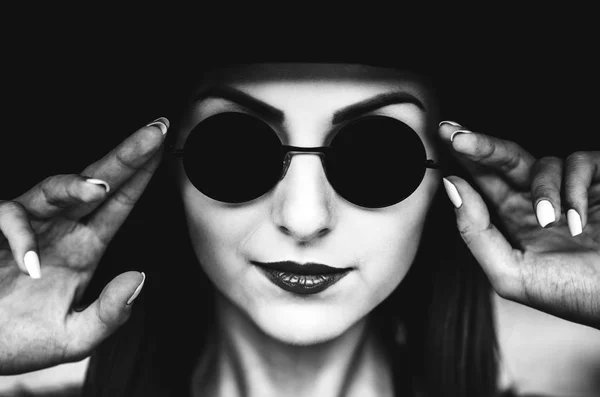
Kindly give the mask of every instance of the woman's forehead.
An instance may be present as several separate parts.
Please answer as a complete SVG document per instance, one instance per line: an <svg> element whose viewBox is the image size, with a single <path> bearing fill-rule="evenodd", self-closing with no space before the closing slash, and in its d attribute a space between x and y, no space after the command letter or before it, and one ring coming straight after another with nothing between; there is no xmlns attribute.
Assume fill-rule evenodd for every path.
<svg viewBox="0 0 600 397"><path fill-rule="evenodd" d="M286 62L282 63L259 63L231 65L212 69L202 79L203 86L212 82L219 83L236 83L245 84L249 83L297 81L326 82L338 81L343 82L369 82L412 83L422 83L422 78L414 73L402 70L363 64L325 63L297 63Z"/></svg>

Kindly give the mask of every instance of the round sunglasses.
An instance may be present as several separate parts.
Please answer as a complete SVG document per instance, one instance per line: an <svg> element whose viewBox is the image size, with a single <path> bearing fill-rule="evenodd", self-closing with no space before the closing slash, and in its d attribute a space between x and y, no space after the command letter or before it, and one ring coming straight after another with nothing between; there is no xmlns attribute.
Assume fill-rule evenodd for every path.
<svg viewBox="0 0 600 397"><path fill-rule="evenodd" d="M299 154L319 154L327 178L333 189L342 197L353 204L367 208L380 208L397 204L411 195L422 182L427 168L440 168L439 164L427 158L424 145L416 131L402 121L389 117L377 115L361 117L338 128L328 147L300 147L283 145L274 129L259 118L244 113L225 112L204 119L190 131L183 148L172 152L174 156L183 158L183 167L191 183L201 192L212 199L227 203L244 203L260 197L270 191L278 182L284 178L293 156Z"/></svg>

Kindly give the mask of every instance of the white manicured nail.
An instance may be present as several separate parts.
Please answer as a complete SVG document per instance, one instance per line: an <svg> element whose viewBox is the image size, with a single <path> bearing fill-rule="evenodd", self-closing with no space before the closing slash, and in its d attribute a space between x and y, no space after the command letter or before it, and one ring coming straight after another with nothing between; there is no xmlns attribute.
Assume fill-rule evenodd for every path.
<svg viewBox="0 0 600 397"><path fill-rule="evenodd" d="M90 179L86 179L86 182L91 183L96 185L100 185L104 187L107 193L110 191L110 187L107 182L106 182L102 180L93 178L88 178Z"/></svg>
<svg viewBox="0 0 600 397"><path fill-rule="evenodd" d="M455 207L456 208L460 208L462 205L462 200L459 193L454 184L453 184L448 180L444 177L443 180L444 186L449 198Z"/></svg>
<svg viewBox="0 0 600 397"><path fill-rule="evenodd" d="M444 124L449 124L454 127L461 127L463 126L459 124L455 121L445 120L441 121L440 120L440 124L438 124L438 127L441 127L443 123Z"/></svg>
<svg viewBox="0 0 600 397"><path fill-rule="evenodd" d="M26 268L31 278L36 279L41 278L41 273L39 257L35 251L28 251L24 256L23 260Z"/></svg>
<svg viewBox="0 0 600 397"><path fill-rule="evenodd" d="M159 127L162 132L164 136L167 132L169 126L169 122L166 118L162 117L161 117L146 125L148 126L146 127L155 126Z"/></svg>
<svg viewBox="0 0 600 397"><path fill-rule="evenodd" d="M145 280L146 277L144 272L141 272L143 278L142 279L142 280L132 295L127 302L127 305L130 305L137 297L141 291L144 284Z"/></svg>
<svg viewBox="0 0 600 397"><path fill-rule="evenodd" d="M556 220L555 215L554 208L549 200L541 200L536 207L536 213L539 223L541 227L545 227Z"/></svg>
<svg viewBox="0 0 600 397"><path fill-rule="evenodd" d="M465 133L463 134L471 134L472 132L468 130L462 129L454 131L451 135L450 140L452 143L454 138L457 134Z"/></svg>
<svg viewBox="0 0 600 397"><path fill-rule="evenodd" d="M573 209L569 209L567 212L567 220L569 229L572 236L575 236L582 233L582 223L581 218L577 211Z"/></svg>
<svg viewBox="0 0 600 397"><path fill-rule="evenodd" d="M460 124L452 121L446 120L442 121L439 124L440 128L443 124L448 124L453 126L456 127L463 127Z"/></svg>

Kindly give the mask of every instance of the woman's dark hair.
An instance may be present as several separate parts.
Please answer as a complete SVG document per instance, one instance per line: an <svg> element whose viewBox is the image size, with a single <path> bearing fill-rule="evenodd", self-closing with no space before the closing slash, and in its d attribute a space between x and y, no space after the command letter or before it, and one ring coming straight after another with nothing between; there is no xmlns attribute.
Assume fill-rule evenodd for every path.
<svg viewBox="0 0 600 397"><path fill-rule="evenodd" d="M86 294L86 299L94 299L106 283L117 274L126 270L144 271L147 275L146 286L135 304L131 318L121 329L98 347L92 356L84 390L84 396L156 396L189 394L192 369L205 347L214 316L213 287L198 263L190 243L182 204L168 166L169 153L165 152L163 161L143 196L109 247ZM492 396L496 386L496 345L488 281L456 232L454 211L443 190L439 189L428 217L419 252L411 269L399 286L371 315L371 325L389 349L398 394L434 396ZM171 130L176 129L182 102L171 102ZM448 173L456 173L458 166L449 158L444 158ZM170 92L171 98L185 98L184 90ZM174 136L168 136L165 146L169 146Z"/></svg>

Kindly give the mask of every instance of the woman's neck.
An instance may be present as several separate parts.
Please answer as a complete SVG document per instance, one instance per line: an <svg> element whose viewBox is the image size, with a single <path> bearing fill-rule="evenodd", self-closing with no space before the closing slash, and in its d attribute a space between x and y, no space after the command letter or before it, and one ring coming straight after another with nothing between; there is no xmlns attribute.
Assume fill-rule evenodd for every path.
<svg viewBox="0 0 600 397"><path fill-rule="evenodd" d="M393 391L391 369L368 324L367 319L363 319L334 340L310 346L296 346L283 343L270 337L263 332L225 298L219 295L216 301L217 320L211 343L211 351L202 358L195 372L192 386L194 395L261 397L278 396L321 396L325 397L370 396L391 396Z"/></svg>

